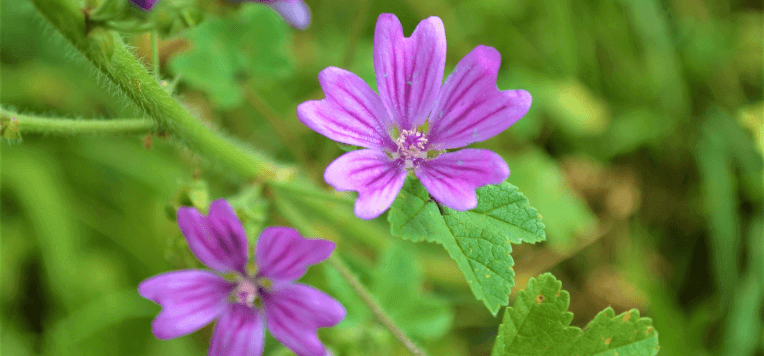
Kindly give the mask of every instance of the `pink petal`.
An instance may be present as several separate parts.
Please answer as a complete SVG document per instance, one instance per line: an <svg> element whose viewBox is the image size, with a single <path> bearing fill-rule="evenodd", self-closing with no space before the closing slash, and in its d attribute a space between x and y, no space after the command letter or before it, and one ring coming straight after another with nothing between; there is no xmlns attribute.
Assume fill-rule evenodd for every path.
<svg viewBox="0 0 764 356"><path fill-rule="evenodd" d="M387 149L394 149L395 145L390 136L392 125L388 118L384 107L379 97L363 80L351 72L335 67L328 67L319 73L319 82L326 95L326 100L308 101L299 105L297 109L297 116L302 123L317 132L335 141L347 144L370 148Z"/></svg>
<svg viewBox="0 0 764 356"><path fill-rule="evenodd" d="M415 174L428 191L431 196L440 203L452 209L460 211L472 209L477 206L476 189L485 185L502 183L509 175L509 168L503 159L497 154L489 150L477 149L464 149L456 152L444 153L433 159L421 163Z"/></svg>
<svg viewBox="0 0 764 356"><path fill-rule="evenodd" d="M531 106L531 95L526 90L516 90L498 91L496 81L501 59L500 54L494 48L481 45L477 47L458 63L453 73L449 75L444 84L436 106L430 117L428 137L431 149L439 150L463 147L472 143L486 140L502 132L525 115Z"/></svg>
<svg viewBox="0 0 764 356"><path fill-rule="evenodd" d="M265 337L265 329L262 316L257 310L241 304L231 303L215 325L212 336L208 356L258 356L262 355Z"/></svg>
<svg viewBox="0 0 764 356"><path fill-rule="evenodd" d="M269 294L263 302L267 326L270 332L276 339L294 352L299 356L322 356L326 355L326 350L318 338L316 333L318 328L334 326L344 319L346 312L343 306L331 297L320 291L306 285L294 284Z"/></svg>
<svg viewBox="0 0 764 356"><path fill-rule="evenodd" d="M231 283L211 272L200 270L183 270L158 275L145 280L139 284L138 291L141 296L160 305L162 310L152 323L153 334L160 339L169 339L188 334L198 330L218 317L226 309L228 296L235 287L235 283Z"/></svg>
<svg viewBox="0 0 764 356"><path fill-rule="evenodd" d="M213 202L210 206L208 217L202 216L195 208L182 207L178 210L177 219L180 229L185 237L192 252L199 260L211 269L224 273L236 271L246 275L246 263L248 259L248 248L246 235L241 224L232 207L223 198Z"/></svg>
<svg viewBox="0 0 764 356"><path fill-rule="evenodd" d="M273 0L269 6L276 11L289 25L297 29L302 30L306 29L310 25L311 19L311 15L309 7L301 0Z"/></svg>
<svg viewBox="0 0 764 356"><path fill-rule="evenodd" d="M308 267L323 261L329 257L335 248L335 244L331 241L319 239L305 239L294 229L286 227L268 227L261 234L257 242L256 251L256 262L258 266L258 275L277 281L286 282L297 280L305 274Z"/></svg>
<svg viewBox="0 0 764 356"><path fill-rule="evenodd" d="M378 19L375 31L373 55L378 91L394 122L398 123L401 130L408 130L423 124L431 111L439 93L444 71L446 54L446 40L443 22L437 17L430 17L420 22L409 39L404 37L402 27L397 17L392 14L381 14Z"/></svg>
<svg viewBox="0 0 764 356"><path fill-rule="evenodd" d="M401 189L406 177L406 171L402 162L391 160L386 153L376 150L368 149L348 152L338 158L327 167L324 174L325 181L336 189L342 191L352 190L360 193L355 203L355 215L362 219L372 219L377 217L390 207Z"/></svg>

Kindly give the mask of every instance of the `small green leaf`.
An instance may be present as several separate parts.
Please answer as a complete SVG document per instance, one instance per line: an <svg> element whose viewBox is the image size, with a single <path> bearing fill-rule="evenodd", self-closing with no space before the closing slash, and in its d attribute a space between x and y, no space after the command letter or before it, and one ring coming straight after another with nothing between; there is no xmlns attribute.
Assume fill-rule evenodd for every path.
<svg viewBox="0 0 764 356"><path fill-rule="evenodd" d="M529 280L526 289L519 292L513 307L507 307L491 356L532 356L536 355L575 356L652 356L658 354L658 332L653 329L651 318L640 318L638 310L632 310L618 315L609 307L598 314L587 326L584 330L569 325L574 315L567 311L570 298L568 292L561 290L562 283L549 273Z"/></svg>
<svg viewBox="0 0 764 356"><path fill-rule="evenodd" d="M443 245L462 271L476 298L482 300L490 311L496 316L500 307L508 303L508 296L514 283L513 259L510 255L512 243L534 243L545 239L544 227L536 210L528 205L528 200L511 184L504 182L499 185L490 185L477 189L479 205L471 211L456 211L439 205L430 198L426 190L416 178L408 177L401 192L393 204L388 215L392 235L416 242L422 241L437 242Z"/></svg>

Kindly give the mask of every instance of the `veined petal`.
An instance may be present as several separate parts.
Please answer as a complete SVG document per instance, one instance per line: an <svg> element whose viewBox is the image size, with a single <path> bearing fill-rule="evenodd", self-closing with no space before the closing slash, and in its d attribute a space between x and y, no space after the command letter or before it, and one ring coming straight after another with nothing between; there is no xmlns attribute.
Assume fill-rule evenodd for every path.
<svg viewBox="0 0 764 356"><path fill-rule="evenodd" d="M491 184L498 184L504 181L509 175L509 168L503 159L497 154L489 150L479 149L464 149L456 152L444 153L433 159L421 163L415 174L428 191L431 196L440 203L452 209L462 211L472 209L477 206L476 188Z"/></svg>
<svg viewBox="0 0 764 356"><path fill-rule="evenodd" d="M317 132L335 141L368 148L387 149L394 149L395 145L390 135L392 124L378 95L360 78L351 72L335 67L328 67L319 73L319 81L327 99L315 101L308 101L299 105L297 109L297 116L302 123Z"/></svg>
<svg viewBox="0 0 764 356"><path fill-rule="evenodd" d="M267 327L272 335L279 341L299 356L322 356L326 355L326 350L318 338L316 332L318 328L334 326L342 320L346 314L344 307L331 297L320 291L306 285L294 284L270 293L263 301L263 309L265 313Z"/></svg>
<svg viewBox="0 0 764 356"><path fill-rule="evenodd" d="M402 162L392 160L383 152L371 149L347 152L328 165L324 174L325 181L336 189L342 191L352 190L358 192L358 197L355 203L355 215L362 219L372 219L377 217L390 207L401 189L405 180L406 172Z"/></svg>
<svg viewBox="0 0 764 356"><path fill-rule="evenodd" d="M248 252L246 235L238 218L229 203L222 198L213 202L210 206L208 217L202 216L195 208L182 207L178 210L177 219L180 228L188 243L190 249L199 260L211 269L224 273L236 271L246 275L246 263L248 259Z"/></svg>
<svg viewBox="0 0 764 356"><path fill-rule="evenodd" d="M306 29L310 25L311 17L310 9L304 1L300 0L272 0L270 3L270 7L276 11L289 25L297 29L302 30Z"/></svg>
<svg viewBox="0 0 764 356"><path fill-rule="evenodd" d="M375 31L373 57L378 90L381 98L387 108L392 120L398 124L400 130L409 130L423 124L435 104L443 78L446 54L446 40L443 22L437 17L430 17L420 22L409 39L404 37L402 27L397 17L392 14L381 14L378 19Z"/></svg>
<svg viewBox="0 0 764 356"><path fill-rule="evenodd" d="M211 272L200 270L183 270L158 275L145 280L139 284L138 291L141 296L160 305L162 310L152 323L152 332L158 339L169 339L188 334L201 328L222 314L228 304L227 297L235 287L235 283L231 283Z"/></svg>
<svg viewBox="0 0 764 356"><path fill-rule="evenodd" d="M430 116L428 137L431 149L438 150L457 148L488 139L505 130L525 115L531 106L531 96L526 90L515 90L499 91L496 85L496 81L501 59L500 53L493 48L481 45L477 47L460 61L446 80L441 91L438 102Z"/></svg>
<svg viewBox="0 0 764 356"><path fill-rule="evenodd" d="M308 267L323 261L330 256L335 247L334 242L320 239L308 239L301 236L296 229L285 227L267 227L261 234L257 242L256 251L256 261L258 268L258 275L263 276L272 280L290 282L298 279L306 273Z"/></svg>
<svg viewBox="0 0 764 356"><path fill-rule="evenodd" d="M209 356L258 356L262 355L265 337L265 329L262 316L257 310L241 304L234 303L230 303L217 322L214 328L210 343Z"/></svg>

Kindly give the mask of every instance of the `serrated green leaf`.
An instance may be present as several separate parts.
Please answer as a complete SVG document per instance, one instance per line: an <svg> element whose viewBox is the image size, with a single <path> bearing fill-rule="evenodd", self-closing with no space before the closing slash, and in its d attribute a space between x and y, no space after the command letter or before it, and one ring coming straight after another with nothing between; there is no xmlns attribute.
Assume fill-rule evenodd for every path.
<svg viewBox="0 0 764 356"><path fill-rule="evenodd" d="M608 307L597 315L584 330L569 325L574 315L567 311L570 298L568 292L561 290L562 283L548 273L535 278L531 278L525 290L519 292L513 307L507 308L491 356L510 356L521 355L526 356L543 355L566 356L652 356L658 353L658 334L651 325L652 321L648 318L640 318L638 310L633 310L617 315Z"/></svg>
<svg viewBox="0 0 764 356"><path fill-rule="evenodd" d="M528 200L514 186L505 182L498 185L490 185L477 189L479 205L471 211L456 211L439 205L430 198L426 190L416 178L408 177L400 194L392 206L388 215L392 235L416 242L424 241L437 242L443 245L462 271L476 298L483 301L487 308L496 316L500 307L507 304L509 294L514 283L513 259L510 255L512 243L528 242L533 243L545 240L544 226L537 211L528 205Z"/></svg>
<svg viewBox="0 0 764 356"><path fill-rule="evenodd" d="M206 92L217 105L223 108L229 108L240 104L244 98L241 85L250 76L257 76L265 80L287 74L291 68L291 63L286 52L286 44L289 39L287 25L273 11L261 6L242 7L237 17L231 18L210 19L188 32L188 36L193 48L174 57L169 64L170 68L191 86Z"/></svg>
<svg viewBox="0 0 764 356"><path fill-rule="evenodd" d="M541 218L535 208L528 206L528 199L520 192L518 188L506 182L496 185L489 185L477 189L478 201L476 208L468 211L461 212L445 208L446 216L454 217L453 221L446 218L447 225L452 226L457 224L466 225L471 229L489 230L491 234L506 238L513 244L541 242L545 240L545 225L540 222Z"/></svg>

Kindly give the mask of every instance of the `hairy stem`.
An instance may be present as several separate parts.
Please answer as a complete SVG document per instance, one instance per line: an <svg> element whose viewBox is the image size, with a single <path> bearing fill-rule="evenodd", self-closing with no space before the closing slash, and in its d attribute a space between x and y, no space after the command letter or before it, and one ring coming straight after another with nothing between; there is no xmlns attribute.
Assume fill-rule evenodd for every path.
<svg viewBox="0 0 764 356"><path fill-rule="evenodd" d="M81 135L115 134L132 135L139 135L157 131L158 127L156 123L150 119L142 118L113 119L109 120L89 120L39 117L21 114L10 111L6 109L0 108L0 125L14 124L21 134Z"/></svg>
<svg viewBox="0 0 764 356"><path fill-rule="evenodd" d="M388 329L411 354L417 356L427 356L405 333L384 310L369 290L363 285L339 256L336 252L327 261L354 290L373 313L384 327ZM283 197L278 195L275 190L269 189L272 198L280 214L301 230L303 234L316 236L317 234L311 224L288 200Z"/></svg>
<svg viewBox="0 0 764 356"><path fill-rule="evenodd" d="M87 22L86 14L73 0L30 0L42 15L87 59L129 99L144 110L149 117L156 121L162 130L176 137L192 149L211 160L216 160L244 178L267 181L291 179L296 172L294 168L285 168L262 153L258 152L247 146L225 137L214 131L193 116L174 98L167 92L129 51L118 33L101 28L90 29Z"/></svg>

